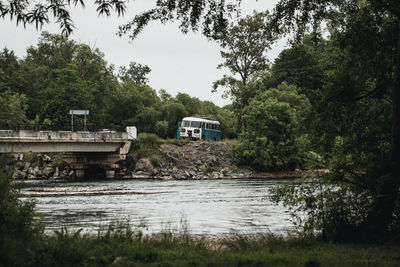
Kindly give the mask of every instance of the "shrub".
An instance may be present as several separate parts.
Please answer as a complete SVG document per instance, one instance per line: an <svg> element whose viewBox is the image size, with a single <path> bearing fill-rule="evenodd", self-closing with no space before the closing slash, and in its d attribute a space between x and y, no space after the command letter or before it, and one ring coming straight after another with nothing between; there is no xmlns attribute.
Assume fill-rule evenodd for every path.
<svg viewBox="0 0 400 267"><path fill-rule="evenodd" d="M153 153L159 146L161 142L161 140L154 134L144 133L140 133L142 134L139 134L137 139L133 142L130 149L130 153L135 153L139 158L148 156L149 155Z"/></svg>
<svg viewBox="0 0 400 267"><path fill-rule="evenodd" d="M215 169L214 168L210 166L205 166L207 167L203 168L202 172L205 174L209 174L215 171Z"/></svg>
<svg viewBox="0 0 400 267"><path fill-rule="evenodd" d="M159 167L160 163L158 157L151 157L150 160L151 163L154 168L155 168Z"/></svg>
<svg viewBox="0 0 400 267"><path fill-rule="evenodd" d="M42 241L43 232L43 228L41 224L33 219L37 216L34 211L35 203L32 201L22 201L18 198L18 194L15 188L11 185L7 176L0 169L0 263L4 264L4 266L24 266L35 257L34 252L38 252L37 247L41 247L38 243Z"/></svg>
<svg viewBox="0 0 400 267"><path fill-rule="evenodd" d="M157 121L155 125L155 132L159 137L163 138L167 138L168 134L168 121Z"/></svg>
<svg viewBox="0 0 400 267"><path fill-rule="evenodd" d="M239 137L239 142L235 144L233 149L234 155L234 160L237 164L250 166L257 170L289 170L302 166L304 148L307 139L303 137L302 127L306 112L309 110L310 104L307 98L303 95L298 95L296 87L283 83L276 89L270 89L255 96L244 110L244 118L246 125Z"/></svg>
<svg viewBox="0 0 400 267"><path fill-rule="evenodd" d="M272 202L281 203L288 208L290 214L295 225L300 227L299 235L305 237L310 238L319 237L325 240L338 241L346 241L363 239L368 237L363 235L361 231L361 226L367 215L372 203L370 196L366 190L355 190L354 185L333 180L329 175L317 178L303 179L290 183L282 184L271 189L269 198Z"/></svg>

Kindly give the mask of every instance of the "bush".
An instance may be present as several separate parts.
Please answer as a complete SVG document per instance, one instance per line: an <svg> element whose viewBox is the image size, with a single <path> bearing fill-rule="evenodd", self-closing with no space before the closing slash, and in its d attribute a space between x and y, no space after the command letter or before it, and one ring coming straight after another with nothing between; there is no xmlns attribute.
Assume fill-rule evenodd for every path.
<svg viewBox="0 0 400 267"><path fill-rule="evenodd" d="M308 100L304 95L299 95L295 86L291 86L283 83L276 89L270 89L257 95L250 101L249 105L245 108L243 117L246 123L246 127L242 131L239 137L239 142L233 147L234 159L238 165L248 165L257 170L291 170L302 165L304 148L307 140L304 136L302 127L305 116L311 106Z"/></svg>
<svg viewBox="0 0 400 267"><path fill-rule="evenodd" d="M168 134L168 121L157 121L155 125L155 132L159 137L163 138L167 138Z"/></svg>
<svg viewBox="0 0 400 267"><path fill-rule="evenodd" d="M206 167L202 169L202 172L207 175L210 174L216 170L214 168L210 166L206 166Z"/></svg>
<svg viewBox="0 0 400 267"><path fill-rule="evenodd" d="M38 247L42 247L38 244L42 241L43 232L43 228L41 224L33 219L37 216L34 211L35 203L32 201L22 201L18 199L18 193L15 188L11 185L7 176L0 169L0 262L6 266L25 266L31 264L29 261L33 261L36 256L35 253L39 251Z"/></svg>
<svg viewBox="0 0 400 267"><path fill-rule="evenodd" d="M159 167L160 163L159 159L157 158L159 157L151 157L150 160L151 163L154 168L155 168Z"/></svg>
<svg viewBox="0 0 400 267"><path fill-rule="evenodd" d="M281 170L294 169L300 162L298 147L295 142L296 128L295 114L293 109L286 103L279 102L273 99L268 99L266 102L252 101L246 110L245 117L247 124L246 128L239 137L239 141L233 149L235 162L241 165L249 165L257 170Z"/></svg>
<svg viewBox="0 0 400 267"><path fill-rule="evenodd" d="M142 134L139 134L137 139L133 142L130 149L130 153L135 153L139 158L144 157L145 157L151 154L158 148L161 143L161 140L154 134L144 133L140 133Z"/></svg>
<svg viewBox="0 0 400 267"><path fill-rule="evenodd" d="M323 240L338 241L353 241L363 239L368 239L368 236L363 236L362 225L371 207L372 201L369 194L366 190L357 190L355 186L348 183L333 180L331 176L324 176L319 178L301 179L291 183L282 184L271 189L269 198L272 202L281 203L288 209L293 221L294 225L300 227L298 234L303 237L310 238L322 238Z"/></svg>

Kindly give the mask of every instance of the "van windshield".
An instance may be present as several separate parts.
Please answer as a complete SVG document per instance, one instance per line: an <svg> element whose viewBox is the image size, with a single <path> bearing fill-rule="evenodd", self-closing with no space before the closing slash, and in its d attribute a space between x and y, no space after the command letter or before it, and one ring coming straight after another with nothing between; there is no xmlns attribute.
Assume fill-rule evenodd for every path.
<svg viewBox="0 0 400 267"><path fill-rule="evenodd" d="M190 127L190 121L183 121L182 123L182 127Z"/></svg>
<svg viewBox="0 0 400 267"><path fill-rule="evenodd" d="M197 121L192 121L191 123L191 127L196 128L200 128L201 126L201 122Z"/></svg>

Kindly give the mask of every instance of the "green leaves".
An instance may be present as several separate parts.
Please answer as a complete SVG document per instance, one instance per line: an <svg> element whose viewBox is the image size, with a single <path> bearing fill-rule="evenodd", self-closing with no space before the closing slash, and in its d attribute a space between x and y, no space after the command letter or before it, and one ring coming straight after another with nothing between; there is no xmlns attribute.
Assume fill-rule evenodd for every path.
<svg viewBox="0 0 400 267"><path fill-rule="evenodd" d="M302 152L298 137L302 135L301 130L301 123L304 119L310 107L308 99L303 95L299 95L295 86L289 86L283 82L277 89L271 89L260 93L253 98L245 109L243 117L247 125L239 136L239 142L234 149L235 158L238 163L244 165L249 165L258 170L288 170L293 169L301 165Z"/></svg>

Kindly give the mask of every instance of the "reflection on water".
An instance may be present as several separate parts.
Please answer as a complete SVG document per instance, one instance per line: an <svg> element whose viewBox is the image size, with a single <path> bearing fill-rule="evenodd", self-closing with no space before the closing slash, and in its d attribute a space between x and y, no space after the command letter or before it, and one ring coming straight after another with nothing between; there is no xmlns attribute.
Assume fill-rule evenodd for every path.
<svg viewBox="0 0 400 267"><path fill-rule="evenodd" d="M148 180L102 181L69 182L57 181L28 181L20 192L37 200L36 210L43 215L43 219L48 231L57 230L64 226L75 229L83 228L85 232L96 232L99 227L103 227L114 221L129 220L133 225L138 225L145 221L147 226L146 233L160 232L166 228L179 228L182 219L186 220L189 225L190 232L194 234L227 234L233 231L248 232L269 231L275 233L284 233L291 228L288 215L283 207L273 205L266 198L268 188L286 181L250 180L227 180L183 180L176 181Z"/></svg>

